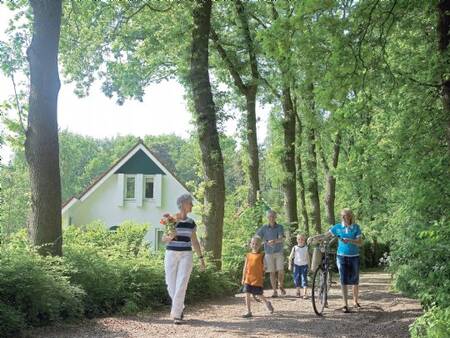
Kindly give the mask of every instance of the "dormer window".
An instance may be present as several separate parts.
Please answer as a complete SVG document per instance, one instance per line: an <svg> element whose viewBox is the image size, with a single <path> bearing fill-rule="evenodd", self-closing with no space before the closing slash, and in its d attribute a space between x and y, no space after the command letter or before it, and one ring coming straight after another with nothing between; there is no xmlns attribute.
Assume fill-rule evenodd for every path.
<svg viewBox="0 0 450 338"><path fill-rule="evenodd" d="M153 199L154 197L154 181L153 177L147 176L144 179L144 197L147 199Z"/></svg>
<svg viewBox="0 0 450 338"><path fill-rule="evenodd" d="M135 176L126 176L125 195L125 199L135 199L136 195L135 197L136 192L135 189L135 184L136 180Z"/></svg>

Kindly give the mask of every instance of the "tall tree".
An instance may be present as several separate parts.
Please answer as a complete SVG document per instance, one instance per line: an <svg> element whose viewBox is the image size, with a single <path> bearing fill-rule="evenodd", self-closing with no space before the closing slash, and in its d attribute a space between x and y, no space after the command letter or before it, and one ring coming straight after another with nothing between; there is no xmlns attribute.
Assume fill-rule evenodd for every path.
<svg viewBox="0 0 450 338"><path fill-rule="evenodd" d="M211 25L211 10L212 4L211 0L197 0L192 13L194 24L192 35L190 74L190 81L195 110L195 115L205 177L204 209L204 222L206 226L206 235L205 250L212 252L217 267L221 268L221 261L225 192L223 159L218 136L215 106L213 99L209 75L209 40Z"/></svg>
<svg viewBox="0 0 450 338"><path fill-rule="evenodd" d="M294 58L291 52L293 45L293 37L295 29L290 22L295 6L288 1L281 1L279 4L273 1L265 7L266 15L271 15L271 22L269 25L265 24L261 18L254 17L266 29L262 35L263 45L263 49L266 59L265 61L273 67L268 71L270 79L264 78L264 83L273 95L279 100L283 113L283 119L282 123L284 148L280 159L282 164L284 175L282 186L284 194L284 204L287 221L290 223L291 231L297 230L298 226L297 201L296 175L295 160L295 142L296 118L292 95L292 90L295 74L299 71L294 65Z"/></svg>
<svg viewBox="0 0 450 338"><path fill-rule="evenodd" d="M307 102L306 107L308 110L307 115L309 115L309 122L307 132L308 155L306 163L309 177L308 186L309 197L310 197L312 207L311 220L315 227L315 231L318 233L322 233L321 220L321 215L319 194L318 175L317 161L316 140L316 131L313 120L315 116L316 110L314 99L314 86L311 82L305 90L305 97Z"/></svg>
<svg viewBox="0 0 450 338"><path fill-rule="evenodd" d="M259 159L257 139L256 118L256 102L259 80L258 64L256 54L256 46L250 30L248 13L246 8L241 0L234 0L237 21L240 23L241 39L243 40L246 51L249 60L248 65L250 72L249 80L245 81L245 74L241 74L242 65L238 65L243 62L237 58L236 53L231 56L230 50L226 50L219 36L220 32L212 30L211 37L219 54L230 74L240 94L245 97L246 105L246 125L245 130L247 151L248 155L248 168L247 173L249 185L248 194L248 201L250 206L254 206L257 199L257 193L260 189L259 172Z"/></svg>
<svg viewBox="0 0 450 338"><path fill-rule="evenodd" d="M295 103L295 113L297 118L296 131L296 151L295 155L296 167L296 175L299 189L298 189L300 204L300 209L303 221L305 232L308 237L310 232L309 223L309 218L306 205L305 190L305 183L303 177L302 152L302 146L303 144L302 139L303 127L297 110L297 106Z"/></svg>
<svg viewBox="0 0 450 338"><path fill-rule="evenodd" d="M447 123L446 127L447 135L447 142L448 152L450 156L450 77L447 70L450 69L449 44L450 42L450 0L442 0L437 4L438 14L438 22L437 26L438 38L438 49L442 60L441 69L441 94L443 105L444 113L447 117Z"/></svg>
<svg viewBox="0 0 450 338"><path fill-rule="evenodd" d="M335 224L335 204L336 184L336 180L334 172L338 165L340 149L341 140L341 136L340 132L337 132L333 146L333 151L332 155L331 168L328 162L322 146L319 150L321 158L325 173L326 186L325 197L325 209L326 211L328 224L331 225Z"/></svg>
<svg viewBox="0 0 450 338"><path fill-rule="evenodd" d="M282 122L284 137L284 153L282 158L283 166L285 173L285 178L283 183L283 187L285 198L286 217L292 226L292 231L298 227L297 200L295 154L296 120L290 85L284 82L282 90L282 104L284 115L283 122Z"/></svg>
<svg viewBox="0 0 450 338"><path fill-rule="evenodd" d="M44 254L62 255L61 202L61 194L57 114L57 101L60 85L58 70L58 54L61 20L62 0L30 0L33 13L33 35L31 44L27 50L27 54L30 66L30 89L28 123L26 133L25 152L30 171L32 209L30 223L30 234L33 244L39 247L39 251Z"/></svg>

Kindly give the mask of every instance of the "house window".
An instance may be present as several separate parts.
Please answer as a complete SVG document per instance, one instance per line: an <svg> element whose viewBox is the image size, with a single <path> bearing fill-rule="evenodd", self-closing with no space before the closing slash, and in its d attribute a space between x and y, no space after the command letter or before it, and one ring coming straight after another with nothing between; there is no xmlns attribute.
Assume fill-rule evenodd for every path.
<svg viewBox="0 0 450 338"><path fill-rule="evenodd" d="M127 176L126 179L125 194L125 198L128 199L135 199L135 180L136 180L135 176Z"/></svg>
<svg viewBox="0 0 450 338"><path fill-rule="evenodd" d="M146 199L153 199L154 197L154 182L152 177L145 177L144 182L144 187L145 195L144 195Z"/></svg>
<svg viewBox="0 0 450 338"><path fill-rule="evenodd" d="M164 250L165 248L165 244L162 240L162 236L164 235L164 231L162 230L157 229L156 232L157 244L156 248L158 249L156 250Z"/></svg>

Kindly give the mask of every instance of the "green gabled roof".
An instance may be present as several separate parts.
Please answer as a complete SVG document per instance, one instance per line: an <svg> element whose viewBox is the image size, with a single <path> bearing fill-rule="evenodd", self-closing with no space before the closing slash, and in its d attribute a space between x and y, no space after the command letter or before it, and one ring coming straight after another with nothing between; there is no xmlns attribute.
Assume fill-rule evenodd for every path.
<svg viewBox="0 0 450 338"><path fill-rule="evenodd" d="M139 174L152 175L159 174L166 175L157 164L153 161L140 149L131 157L131 158L118 169L115 172L115 174L121 173L126 174Z"/></svg>

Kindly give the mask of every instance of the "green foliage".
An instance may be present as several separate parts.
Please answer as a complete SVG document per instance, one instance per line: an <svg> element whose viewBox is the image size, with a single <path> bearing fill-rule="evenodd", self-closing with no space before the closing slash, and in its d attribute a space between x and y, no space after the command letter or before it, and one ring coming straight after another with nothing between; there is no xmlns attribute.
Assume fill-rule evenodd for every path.
<svg viewBox="0 0 450 338"><path fill-rule="evenodd" d="M4 166L0 166L0 233L6 236L13 233L19 229L23 228L26 222L30 209L30 190L28 169L25 163L23 152L22 154L18 154L11 164Z"/></svg>
<svg viewBox="0 0 450 338"><path fill-rule="evenodd" d="M22 313L13 306L8 305L1 300L0 301L0 335L3 337L18 337L22 329L26 327L25 321Z"/></svg>
<svg viewBox="0 0 450 338"><path fill-rule="evenodd" d="M24 323L31 325L44 325L54 321L81 318L83 311L83 301L85 293L79 286L70 283L70 269L61 258L39 256L36 251L28 247L25 241L25 232L21 232L18 236L11 237L9 243L0 245L0 301L2 305L2 315L9 317L11 321L2 322L0 331L23 328Z"/></svg>
<svg viewBox="0 0 450 338"><path fill-rule="evenodd" d="M146 307L156 306L167 302L164 280L160 277L164 275L160 256L156 253L151 253L143 241L143 238L149 226L129 223L122 224L116 231L108 231L104 225L95 223L80 228L72 226L67 228L64 233L64 258L68 265L73 267L71 278L72 282L79 285L86 291L85 312L89 317L101 314L118 312L122 310L127 311L135 307L139 309Z"/></svg>
<svg viewBox="0 0 450 338"><path fill-rule="evenodd" d="M433 307L422 316L413 323L410 328L411 337L416 338L433 338L450 337L450 307L446 307Z"/></svg>
<svg viewBox="0 0 450 338"><path fill-rule="evenodd" d="M82 227L68 226L64 232L64 258L41 257L27 243L25 230L10 236L0 247L0 320L0 333L4 336L12 336L28 326L44 325L55 321L76 319L84 315L88 317L116 313L135 313L142 310L156 308L170 303L164 279L164 261L162 253L150 251L142 239L148 228L148 225L138 225L128 222L123 224L115 231L108 230L99 222ZM210 266L205 272L201 272L195 267L192 274L187 293L187 302L228 294L237 288L226 271L218 272Z"/></svg>
<svg viewBox="0 0 450 338"><path fill-rule="evenodd" d="M410 295L419 297L425 308L429 308L433 306L446 307L450 307L450 265L448 262L448 245L450 238L450 223L445 218L443 220L430 224L428 229L417 232L405 231L404 240L395 243L392 249L391 263L391 268L395 273L395 286L400 290ZM419 225L410 225L410 228L419 228Z"/></svg>
<svg viewBox="0 0 450 338"><path fill-rule="evenodd" d="M262 146L260 171L262 196L283 216L283 193L280 187L285 175L280 160L284 150L281 103L278 97L282 84L289 84L303 132L296 140L304 144L298 151L304 164L309 158L306 149L307 131L315 127L317 148L330 165L336 132L342 133L341 152L337 168L330 170L337 180L335 209L352 207L366 237L361 251L362 265L375 265L382 253L389 252L388 260L398 290L420 299L427 312L411 329L414 336L448 336L449 274L446 244L449 240L450 165L446 133L448 114L442 106L439 84L447 75L445 66L449 56L438 53L436 1L281 1L245 1L251 35L254 40L261 80L258 90L259 101L272 104L267 137ZM86 94L93 80L98 76L103 82L103 90L108 96L116 95L119 104L128 98L141 99L147 85L173 76L186 83L190 35L192 25L189 2L171 2L167 8L154 8L145 1L121 2L93 2L77 0L64 3L64 19L61 38L61 59L64 74L76 83L78 94ZM119 311L129 312L167 302L162 278L162 256L148 252L140 241L143 228L126 226L111 234L99 224L81 228L69 228L65 234L65 259L70 281L86 290L85 312L89 315ZM227 199L223 243L223 264L225 276L209 270L205 273L193 271L188 300L203 293L212 295L229 288L227 276L233 281L239 281L248 241L263 221L262 204L248 210L242 159L244 152L231 137L221 136L221 146L224 156ZM131 137L97 140L63 131L61 135L61 169L64 200L83 191L88 184L128 150L137 140ZM15 145L15 157L9 166L0 168L0 227L2 244L9 240L11 233L25 224L29 201L27 172L22 150L23 133L16 117L4 122L15 137L5 140ZM198 145L194 138L184 140L172 135L145 138L145 142L181 180L198 193L196 197L200 200L204 186ZM213 2L213 23L244 81L250 80L248 61L234 6L227 2ZM213 51L210 56L214 92L222 121L244 108L243 100L237 96L227 68ZM27 26L14 19L9 41L0 45L0 66L6 76L25 71L24 44L27 40ZM324 197L324 160L320 156L317 172L321 201ZM10 321L20 324L27 317L1 306L0 313L12 316ZM17 104L11 99L1 105L0 112L16 113ZM26 1L7 1L28 16ZM26 244L15 242L18 252L26 251ZM311 174L303 170L303 178L307 184ZM311 211L311 202L307 197L306 209ZM314 89L306 94L312 84Z"/></svg>
<svg viewBox="0 0 450 338"><path fill-rule="evenodd" d="M242 189L230 197L227 201L226 213L224 223L224 230L223 251L222 255L223 259L223 269L229 273L233 281L239 282L242 276L242 270L245 256L249 251L249 242L261 225L261 221L265 218L265 212L267 207L262 201L258 201L253 208L248 207L244 201L246 200L246 190Z"/></svg>

